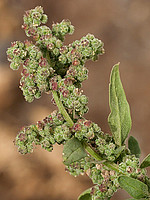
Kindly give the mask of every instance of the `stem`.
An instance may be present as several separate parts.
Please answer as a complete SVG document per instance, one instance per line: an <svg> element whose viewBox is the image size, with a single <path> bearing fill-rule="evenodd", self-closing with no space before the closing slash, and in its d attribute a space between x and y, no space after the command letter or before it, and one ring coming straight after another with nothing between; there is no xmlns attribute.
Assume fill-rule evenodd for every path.
<svg viewBox="0 0 150 200"><path fill-rule="evenodd" d="M85 149L91 156L97 160L101 161L104 159L99 155L86 143L83 144Z"/></svg>
<svg viewBox="0 0 150 200"><path fill-rule="evenodd" d="M51 65L49 66L53 68L55 66L54 62L50 59L49 51L46 51L46 58L48 62L48 64Z"/></svg>
<svg viewBox="0 0 150 200"><path fill-rule="evenodd" d="M67 121L69 126L72 127L74 124L73 120L70 117L64 107L61 101L60 101L56 91L52 91L53 96L56 104L57 104L59 110L63 116L66 121ZM95 152L87 143L83 143L84 147L88 154L89 154L94 158L99 161L103 161L103 159L100 155ZM119 169L117 164L116 164L112 162L106 161L102 163L104 164L103 165L107 166L108 168L117 172L121 174L126 175L126 174Z"/></svg>
<svg viewBox="0 0 150 200"><path fill-rule="evenodd" d="M94 158L99 161L103 161L103 158L98 154L86 143L84 143L84 147L87 152ZM119 166L114 163L109 161L104 161L103 164L104 165L108 167L108 168L124 175L127 175L125 173L121 171L118 167Z"/></svg>
<svg viewBox="0 0 150 200"><path fill-rule="evenodd" d="M49 65L51 66L51 62L49 54L49 51L46 51L46 58L47 60Z"/></svg>
<svg viewBox="0 0 150 200"><path fill-rule="evenodd" d="M125 173L118 168L118 165L112 162L108 161L107 161L102 164L108 167L108 168L117 172L118 173L123 174L121 175L126 175L126 173Z"/></svg>
<svg viewBox="0 0 150 200"><path fill-rule="evenodd" d="M68 114L61 101L60 101L56 91L52 91L53 96L56 104L57 104L59 110L63 116L66 121L67 121L69 126L71 127L75 124L74 123Z"/></svg>

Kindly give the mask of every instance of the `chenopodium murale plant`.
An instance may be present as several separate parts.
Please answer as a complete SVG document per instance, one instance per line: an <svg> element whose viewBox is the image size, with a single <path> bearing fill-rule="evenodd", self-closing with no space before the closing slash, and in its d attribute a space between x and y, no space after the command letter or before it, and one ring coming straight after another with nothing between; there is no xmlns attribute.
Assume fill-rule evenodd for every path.
<svg viewBox="0 0 150 200"><path fill-rule="evenodd" d="M11 63L10 68L17 71L21 65L23 68L21 75L20 86L26 101L31 102L35 99L39 99L43 92L48 94L52 93L52 103L58 107L58 110L53 111L49 116L45 117L42 121L38 121L37 124L23 127L18 134L15 140L15 144L18 148L18 151L22 154L32 153L34 145L41 145L41 147L51 152L55 143L64 145L63 156L63 161L66 166L66 171L75 176L86 174L90 177L94 185L79 196L77 200L109 200L117 190L121 188L125 190L135 199L150 199L150 178L147 177L145 168L150 166L150 154L140 163L139 158L141 152L137 140L131 135L128 140L128 147L124 144L127 138L131 127L130 109L121 82L119 72L119 63L114 66L111 73L109 89L109 101L111 113L108 118L108 122L111 130L111 135L103 133L99 126L90 120L84 118L84 114L88 112L88 98L83 93L82 88L82 82L88 78L88 69L84 66L87 60L97 61L99 55L104 54L103 43L92 34L88 34L80 39L75 41L68 45L63 44L66 34L73 34L74 28L70 21L66 20L52 25L52 29L44 25L47 21L47 15L44 14L42 6L37 7L25 12L23 28L27 36L33 38L33 42L28 40L23 42L17 41L13 42L7 51L8 59Z"/></svg>

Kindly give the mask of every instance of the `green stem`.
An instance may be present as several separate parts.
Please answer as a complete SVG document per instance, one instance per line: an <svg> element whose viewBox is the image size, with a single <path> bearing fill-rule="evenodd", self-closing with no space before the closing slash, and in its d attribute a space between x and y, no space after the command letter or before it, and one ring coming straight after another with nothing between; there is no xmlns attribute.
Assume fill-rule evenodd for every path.
<svg viewBox="0 0 150 200"><path fill-rule="evenodd" d="M64 107L61 101L60 101L56 91L52 91L53 96L56 104L57 104L59 110L63 116L66 121L67 121L69 126L72 127L74 124L73 120L70 117ZM103 158L98 154L86 143L82 144L84 145L84 147L88 154L89 154L94 158L99 161L103 161ZM108 168L117 172L124 175L126 174L122 172L115 163L107 161L106 161L102 163L104 164L103 165L107 166Z"/></svg>
<svg viewBox="0 0 150 200"><path fill-rule="evenodd" d="M51 64L51 59L50 61L49 51L46 51L46 58L49 64L50 66Z"/></svg>
<svg viewBox="0 0 150 200"><path fill-rule="evenodd" d="M50 58L49 51L46 51L46 58L48 62L48 64L51 65L49 66L53 68L55 65L55 64Z"/></svg>
<svg viewBox="0 0 150 200"><path fill-rule="evenodd" d="M87 152L94 158L99 161L103 161L103 158L98 154L86 143L84 143L84 147ZM126 175L125 173L121 171L118 167L119 166L114 163L109 161L104 161L103 164L104 165L108 167L108 168L117 172L121 174Z"/></svg>
<svg viewBox="0 0 150 200"><path fill-rule="evenodd" d="M52 91L53 97L55 101L55 102L57 105L59 110L63 116L66 121L67 121L69 126L71 127L75 124L74 123L68 114L61 101L60 101L56 91Z"/></svg>
<svg viewBox="0 0 150 200"><path fill-rule="evenodd" d="M103 158L99 155L86 143L83 144L85 149L91 156L97 160L102 161L103 161Z"/></svg>

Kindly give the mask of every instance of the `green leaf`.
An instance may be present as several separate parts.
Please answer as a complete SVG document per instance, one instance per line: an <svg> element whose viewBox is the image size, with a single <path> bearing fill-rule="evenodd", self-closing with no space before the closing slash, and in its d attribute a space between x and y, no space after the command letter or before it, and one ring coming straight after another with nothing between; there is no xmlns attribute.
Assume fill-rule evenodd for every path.
<svg viewBox="0 0 150 200"><path fill-rule="evenodd" d="M114 152L116 158L118 158L122 152L125 148L125 146L121 146L117 148Z"/></svg>
<svg viewBox="0 0 150 200"><path fill-rule="evenodd" d="M126 199L129 200L138 200L134 198L129 198L131 199ZM143 200L148 198L141 198L143 199L139 199L139 200Z"/></svg>
<svg viewBox="0 0 150 200"><path fill-rule="evenodd" d="M129 198L131 199L126 199L129 200L137 200L133 198Z"/></svg>
<svg viewBox="0 0 150 200"><path fill-rule="evenodd" d="M91 188L90 188L86 190L78 197L78 200L92 200L92 197L90 193L91 193Z"/></svg>
<svg viewBox="0 0 150 200"><path fill-rule="evenodd" d="M69 165L74 162L79 160L85 157L86 155L87 157L87 153L86 153L82 144L77 138L74 137L72 138L66 142L65 146L64 144L63 155L63 160L64 164Z"/></svg>
<svg viewBox="0 0 150 200"><path fill-rule="evenodd" d="M148 186L148 190L150 194L150 178L149 177L145 177L145 184Z"/></svg>
<svg viewBox="0 0 150 200"><path fill-rule="evenodd" d="M131 128L131 121L130 110L129 105L126 99L125 93L120 79L119 70L119 63L113 67L110 78L109 93L109 103L111 112L108 118L108 122L114 139L116 144L120 146L122 145L127 137L129 132Z"/></svg>
<svg viewBox="0 0 150 200"><path fill-rule="evenodd" d="M137 199L129 198L131 199L126 199L129 200L135 200Z"/></svg>
<svg viewBox="0 0 150 200"><path fill-rule="evenodd" d="M145 198L149 195L148 190L148 189L147 185L140 181L130 177L124 176L120 176L118 179L119 183L121 187L122 188L128 192L133 198L138 199Z"/></svg>
<svg viewBox="0 0 150 200"><path fill-rule="evenodd" d="M150 166L150 154L148 154L142 162L140 166L140 168L145 168Z"/></svg>
<svg viewBox="0 0 150 200"><path fill-rule="evenodd" d="M128 140L128 147L131 152L131 154L137 156L135 157L139 158L141 154L141 151L137 140L132 136L130 136Z"/></svg>
<svg viewBox="0 0 150 200"><path fill-rule="evenodd" d="M146 198L137 199L139 200L143 200L147 199L148 200L147 196ZM129 198L131 199L126 199L129 200L138 200L134 198Z"/></svg>

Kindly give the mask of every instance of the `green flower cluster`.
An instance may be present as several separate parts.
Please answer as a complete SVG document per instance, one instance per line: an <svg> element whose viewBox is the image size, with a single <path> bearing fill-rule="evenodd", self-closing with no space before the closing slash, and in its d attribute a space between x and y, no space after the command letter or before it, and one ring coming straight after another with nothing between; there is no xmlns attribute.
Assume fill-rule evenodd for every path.
<svg viewBox="0 0 150 200"><path fill-rule="evenodd" d="M40 51L39 47L35 45L31 42L27 40L23 42L25 43L18 42L14 42L10 48L8 48L7 53L9 61L11 62L10 67L14 70L15 70L19 69L20 65L23 65L23 69L21 74L22 76L20 82L20 87L23 92L23 94L25 97L26 101L31 102L36 98L38 98L37 99L41 97L41 93L49 91L49 79L53 76L54 72L54 69L49 65L47 60L44 56L42 52Z"/></svg>
<svg viewBox="0 0 150 200"><path fill-rule="evenodd" d="M66 75L66 77L69 77L73 79L78 83L84 82L83 81L88 79L88 69L85 67L81 65L75 66L71 65L68 69Z"/></svg>
<svg viewBox="0 0 150 200"><path fill-rule="evenodd" d="M70 165L66 167L66 171L68 171L71 175L75 176L75 177L79 175L79 174L84 175L84 173L91 178L92 181L95 185L91 190L92 199L95 200L102 199L104 200L109 198L113 196L114 192L116 192L119 187L118 179L118 175L115 171L111 170L109 170L101 163L98 164L97 161L88 156L80 160L80 162L75 162Z"/></svg>
<svg viewBox="0 0 150 200"><path fill-rule="evenodd" d="M33 146L34 144L38 144L39 142L38 134L38 130L36 126L34 125L29 125L31 126L23 127L22 127L14 142L17 147L18 147L18 151L22 154L32 153L33 151Z"/></svg>
<svg viewBox="0 0 150 200"><path fill-rule="evenodd" d="M67 63L67 62L73 65L73 66L77 66L80 65L84 66L85 62L90 59L94 61L98 59L98 55L102 55L104 53L103 44L101 41L94 37L95 36L91 34L87 34L87 35L83 37L79 40L74 41L73 43L66 46L61 47L60 52L61 56L60 54L59 60L63 62L63 63Z"/></svg>
<svg viewBox="0 0 150 200"><path fill-rule="evenodd" d="M59 95L59 97L64 106L69 112L70 114L74 114L73 113L79 116L81 116L88 111L87 102L88 104L88 98L84 95L82 95L82 90L75 86L75 80L69 77L66 78L66 77L62 79L60 76L54 76L54 77L50 79L50 89L53 90L57 91Z"/></svg>
<svg viewBox="0 0 150 200"><path fill-rule="evenodd" d="M101 134L97 135L96 134L95 145L96 143L95 149L97 149L102 156L103 154L103 158L110 161L115 161L117 157L119 157L123 150L123 149L118 147L115 143L113 139L113 137L108 134L101 132Z"/></svg>
<svg viewBox="0 0 150 200"><path fill-rule="evenodd" d="M118 188L114 186L113 182L109 182L109 184L106 184L105 182L100 185L97 185L93 187L92 188L91 190L92 200L110 200L110 199L117 190Z"/></svg>
<svg viewBox="0 0 150 200"><path fill-rule="evenodd" d="M62 143L67 141L67 140L71 138L72 135L68 126L67 123L65 123L61 125L56 127L54 130L54 137L58 144L62 144Z"/></svg>
<svg viewBox="0 0 150 200"><path fill-rule="evenodd" d="M16 41L11 43L11 47L9 49L8 47L7 53L8 61L10 61L11 62L10 67L10 68L14 70L18 70L21 64L23 64L25 57L26 59L27 52L25 48L25 47L24 43L23 43L19 41Z"/></svg>
<svg viewBox="0 0 150 200"><path fill-rule="evenodd" d="M83 119L79 119L74 125L72 128L72 130L75 134L75 137L79 139L81 142L84 139L88 141L94 139L95 139L96 135L98 135L102 132L101 131L100 127L96 124L89 120Z"/></svg>
<svg viewBox="0 0 150 200"><path fill-rule="evenodd" d="M62 41L64 40L64 36L67 34L73 34L74 32L74 27L69 20L64 20L60 23L57 23L52 25L52 31L53 35L54 35Z"/></svg>
<svg viewBox="0 0 150 200"><path fill-rule="evenodd" d="M34 38L36 41L36 46L37 44L40 48L44 48L46 49L51 53L51 57L55 57L55 56L57 57L60 53L60 46L61 48L63 44L61 40L60 40L56 37L53 35L52 36L52 32L50 28L46 26L41 26L37 28L37 31L36 38Z"/></svg>
<svg viewBox="0 0 150 200"><path fill-rule="evenodd" d="M81 141L86 141L92 144L92 147L102 156L104 160L115 161L120 155L123 152L124 148L119 148L115 143L112 136L102 132L100 127L96 124L89 120L82 118L83 119L78 119L78 120L74 125L72 128L72 132L74 132L76 138L77 138Z"/></svg>
<svg viewBox="0 0 150 200"><path fill-rule="evenodd" d="M93 186L91 190L92 200L105 200L110 199L120 186L119 185L118 178L121 174L112 170L108 169L103 163L104 162L99 162L95 160L90 156L88 156L78 161L73 163L66 167L66 171L68 172L75 177L79 175L83 175L85 174L90 177L90 178L95 186ZM145 169L140 169L139 166L139 159L137 158L133 155L127 155L123 157L122 161L118 166L120 171L127 175L131 177L139 180L143 182L146 182L146 173Z"/></svg>
<svg viewBox="0 0 150 200"><path fill-rule="evenodd" d="M127 155L123 157L122 161L119 165L119 169L125 173L128 173L128 175L136 179L138 179L143 182L145 181L146 172L145 169L142 169L138 166L140 165L139 162L139 158L135 157L135 155Z"/></svg>
<svg viewBox="0 0 150 200"><path fill-rule="evenodd" d="M46 59L47 58L44 58L42 53L39 48L30 42L29 41L25 41L25 45L27 52L28 52L27 57L23 64L23 70L21 74L22 76L20 82L20 87L23 92L23 94L25 97L26 101L31 102L35 99L33 98L37 98L37 99L41 97L41 93L49 91L49 82L48 80L53 76L54 72L53 68L50 67Z"/></svg>
<svg viewBox="0 0 150 200"><path fill-rule="evenodd" d="M63 116L57 111L55 109L49 116L44 118L42 121L38 121L36 125L32 125L25 127L22 128L17 136L15 140L15 144L18 148L18 151L22 154L32 153L33 151L34 145L42 145L40 146L48 151L52 151L53 149L53 145L56 143L61 144L65 141L67 141L71 136L71 132L70 134L69 128L64 120Z"/></svg>
<svg viewBox="0 0 150 200"><path fill-rule="evenodd" d="M31 102L36 98L40 98L42 92L50 93L49 91L56 87L50 87L52 81L54 80L50 78L60 75L60 77L58 85L59 93L65 107L69 109L76 110L77 114L81 116L82 115L87 112L87 98L85 95L81 95L82 92L77 89L81 87L81 83L88 78L88 71L84 65L88 59L96 60L98 56L104 53L103 47L103 43L90 34L72 43L67 46L63 44L64 38L66 34L71 34L74 32L74 28L69 20L63 20L62 22L58 23L52 25L52 31L49 27L40 24L45 24L47 21L47 15L44 14L42 7L39 6L34 9L27 11L24 16L24 22L23 27L27 36L29 37L32 36L34 40L34 44L33 42L27 40L23 43L18 41L12 43L11 47L7 49L8 60L11 62L10 67L14 70L18 70L20 65L23 65L22 77L20 81L20 87L25 97L26 101ZM63 82L69 78L73 80L71 85L63 84ZM65 97L67 93L69 97ZM51 85L56 85L56 82Z"/></svg>
<svg viewBox="0 0 150 200"><path fill-rule="evenodd" d="M33 36L35 36L36 32L36 27L37 27L43 23L44 24L46 23L48 19L46 14L44 14L43 8L40 6L38 6L34 9L33 9L26 11L24 17L23 16L24 23L22 27L25 31L25 32L28 37Z"/></svg>

